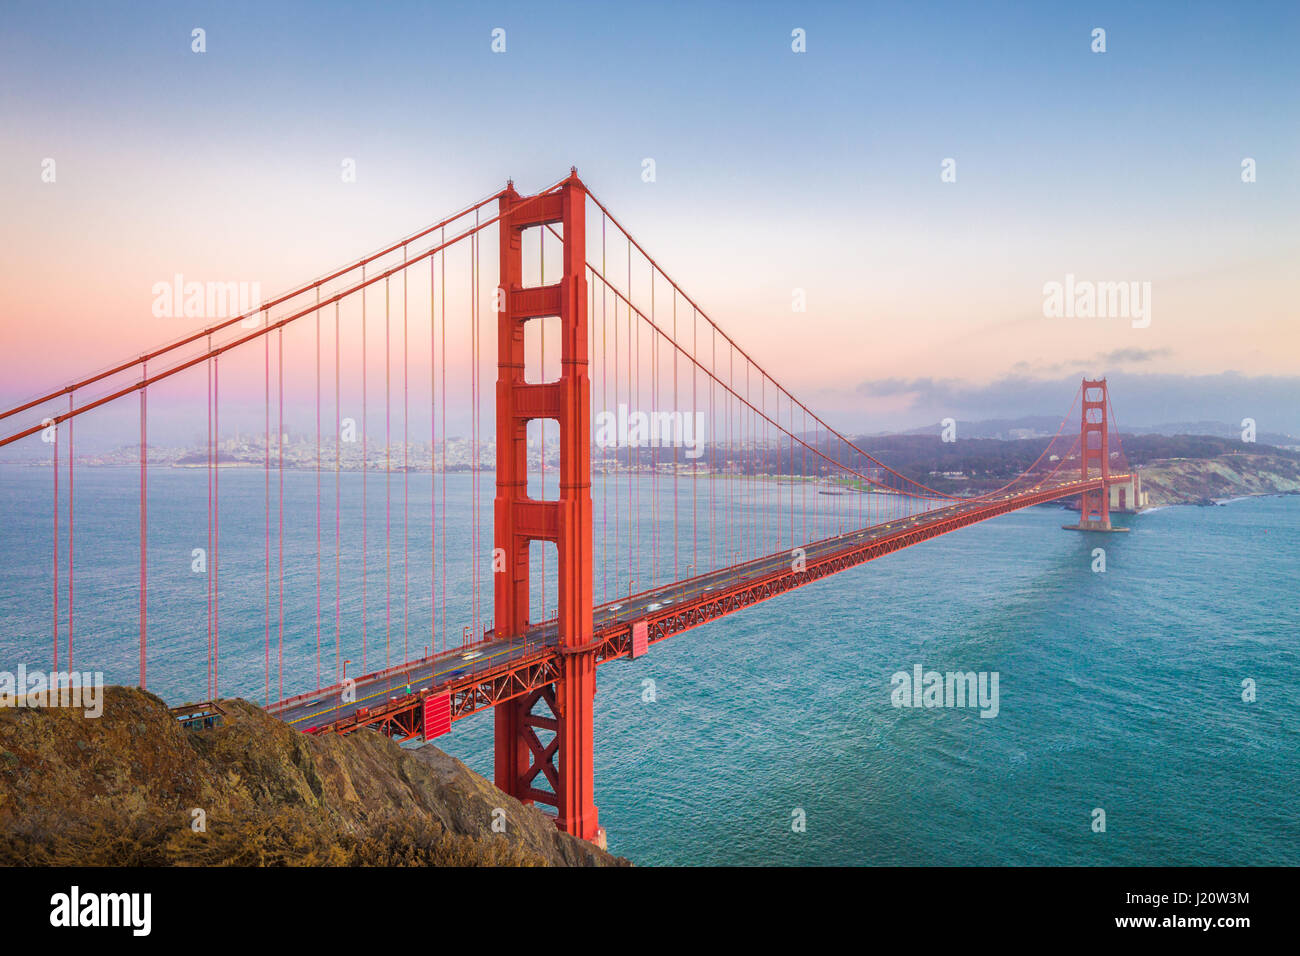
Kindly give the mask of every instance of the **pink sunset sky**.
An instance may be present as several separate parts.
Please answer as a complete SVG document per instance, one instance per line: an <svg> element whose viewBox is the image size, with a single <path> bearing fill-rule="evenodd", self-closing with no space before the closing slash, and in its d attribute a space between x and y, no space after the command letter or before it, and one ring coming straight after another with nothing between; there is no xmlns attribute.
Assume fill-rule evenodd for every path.
<svg viewBox="0 0 1300 956"><path fill-rule="evenodd" d="M674 278L747 350L796 394L846 428L912 427L948 414L963 418L1064 411L1037 406L1039 390L1087 372L1168 384L1170 396L1204 396L1208 406L1126 407L1132 422L1203 418L1220 406L1227 422L1267 403L1275 427L1300 429L1300 414L1279 399L1300 377L1300 318L1297 314L1300 131L1296 113L1296 31L1241 27L1217 44L1201 44L1194 18L1174 29L1117 5L1108 12L1110 51L1089 51L1089 21L1047 12L1007 19L954 62L951 43L908 24L873 24L891 35L865 63L834 16L807 16L808 52L791 53L789 14L767 9L739 24L716 13L637 29L610 9L578 36L520 5L487 13L468 6L419 13L424 26L359 49L345 18L303 21L250 8L40 17L10 10L1 43L6 147L0 159L7 250L0 264L0 401L14 402L201 327L205 320L153 316L154 284L173 278L257 282L268 296L350 261L500 188L510 176L524 193L562 178L571 164ZM1150 321L1044 315L1044 285L1075 280L1150 283ZM489 49L499 19L511 43L504 56ZM191 51L191 28L203 20L207 51ZM1256 181L1242 182L1244 159L1255 160ZM344 160L356 161L355 183L340 176ZM655 159L655 181L643 180L644 159ZM947 158L955 159L955 182L942 178ZM807 312L791 309L801 289Z"/></svg>

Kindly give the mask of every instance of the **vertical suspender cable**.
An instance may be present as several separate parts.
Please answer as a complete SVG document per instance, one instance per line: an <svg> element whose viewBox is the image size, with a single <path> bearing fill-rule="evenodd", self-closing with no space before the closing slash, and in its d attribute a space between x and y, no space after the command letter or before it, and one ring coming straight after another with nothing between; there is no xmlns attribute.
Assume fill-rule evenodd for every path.
<svg viewBox="0 0 1300 956"><path fill-rule="evenodd" d="M606 265L606 217L602 211L601 228L601 282L601 353L602 405L608 414L609 409L607 343L607 322L606 309L607 293L603 284ZM602 603L608 602L608 568L607 557L608 535L608 498L610 474L608 463L608 440L602 450Z"/></svg>
<svg viewBox="0 0 1300 956"><path fill-rule="evenodd" d="M385 320L385 519L385 667L390 666L391 656L391 345L391 320L389 286L389 279L385 277L384 286Z"/></svg>
<svg viewBox="0 0 1300 956"><path fill-rule="evenodd" d="M213 699L219 697L220 597L219 586L220 524L220 510L219 425L219 357L213 356L213 426L214 442L213 517L212 585L213 589L213 651L212 655L213 677Z"/></svg>
<svg viewBox="0 0 1300 956"><path fill-rule="evenodd" d="M442 648L446 650L447 634L447 563L446 559L447 541L447 508L446 495L447 485L446 456L447 438L446 415L448 391L446 369L446 255L445 248L442 253L440 273L441 283L440 291L441 373L443 385L442 420L442 433L443 437L441 458L442 470L442 524L443 528L442 541L443 574L442 581ZM445 227L440 234L440 243L445 244Z"/></svg>
<svg viewBox="0 0 1300 956"><path fill-rule="evenodd" d="M270 423L270 369L269 356L270 336L263 337L264 345L264 530L264 597L265 601L264 622L264 652L265 694L268 707L270 703L270 646L271 584L270 561L270 460L271 438L269 429Z"/></svg>
<svg viewBox="0 0 1300 956"><path fill-rule="evenodd" d="M342 675L339 666L343 658L343 604L342 600L343 570L343 486L342 482L343 460L343 419L341 403L342 396L341 375L342 367L339 337L338 303L335 299L334 306L334 679L336 684Z"/></svg>
<svg viewBox="0 0 1300 956"><path fill-rule="evenodd" d="M70 671L73 664L73 607L74 585L73 551L74 547L74 437L73 433L74 419L72 415L74 406L73 392L69 390L68 447L67 463L68 471L68 539L67 572L68 581L67 642L67 666Z"/></svg>
<svg viewBox="0 0 1300 956"><path fill-rule="evenodd" d="M538 423L540 428L540 468L541 490L539 494L542 499L546 499L546 419L540 419ZM544 545L541 549L540 576L541 585L540 606L540 620L546 620L546 549ZM538 323L539 333L539 381L546 382L545 343L545 319ZM539 244L539 285L545 286L545 229L538 230Z"/></svg>
<svg viewBox="0 0 1300 956"><path fill-rule="evenodd" d="M146 687L147 641L147 386L140 388L140 412L141 424L140 459L141 473L140 486L141 490L140 549L140 593L139 608L140 630L139 667L139 684L142 690ZM142 361L142 378L147 382L147 363Z"/></svg>
<svg viewBox="0 0 1300 956"><path fill-rule="evenodd" d="M207 398L208 402L207 415L208 436L207 441L207 467L208 491L207 514L207 547L206 556L209 566L205 579L207 603L207 654L205 680L205 696L212 698L212 651L213 629L213 607L212 576L210 572L210 564L212 556L213 529L212 494L214 473L212 427L212 366L210 360L207 364ZM211 348L211 342L209 337L209 352Z"/></svg>
<svg viewBox="0 0 1300 956"><path fill-rule="evenodd" d="M317 309L315 317L316 373L316 452L315 456L316 500L316 683L317 690L321 685L321 591L322 567L321 500L321 349L320 290L318 285L317 290Z"/></svg>
<svg viewBox="0 0 1300 956"><path fill-rule="evenodd" d="M471 426L473 457L469 471L472 502L473 528L471 533L472 563L472 584L471 637L477 637L478 633L478 233L474 233L473 244L469 249L469 353L471 357L471 372L469 376L469 415ZM478 215L474 212L474 225L478 226Z"/></svg>
<svg viewBox="0 0 1300 956"><path fill-rule="evenodd" d="M408 304L409 280L407 270L404 266L403 271L403 478L403 657L404 664L409 658L408 642L409 638L409 327ZM407 247L403 245L403 264L407 259Z"/></svg>
<svg viewBox="0 0 1300 956"><path fill-rule="evenodd" d="M59 519L60 508L59 491L59 443L57 422L53 422L53 500L52 570L53 580L52 596L53 610L53 672L58 672L59 668Z"/></svg>
<svg viewBox="0 0 1300 956"><path fill-rule="evenodd" d="M284 357L283 326L277 332L278 376L278 418L277 423L278 467L278 489L277 493L278 525L277 537L278 621L279 699L284 700L284 569L283 562L284 540Z"/></svg>
<svg viewBox="0 0 1300 956"><path fill-rule="evenodd" d="M429 259L430 273L430 437L430 519L431 523L430 538L431 572L430 597L430 655L438 654L438 574L441 566L437 555L439 525L438 508L438 419L440 402L445 402L445 385L441 399L438 390L438 380L437 277L436 273L438 258L436 254Z"/></svg>
<svg viewBox="0 0 1300 956"><path fill-rule="evenodd" d="M673 449L673 574L673 581L679 580L678 503L678 486L679 482L678 463L679 457L678 442L674 442ZM681 422L681 411L678 406L678 349L673 349L673 414L676 421ZM677 343L677 294L674 288L672 305L673 343ZM677 434L683 439L687 433L683 424ZM694 425L692 420L692 430Z"/></svg>
<svg viewBox="0 0 1300 956"><path fill-rule="evenodd" d="M367 461L368 455L367 350L366 290L363 286L361 293L362 316L361 323L362 347L362 428L361 469L362 513L362 555L361 578L362 589L361 612L362 658L362 673L366 673L367 649L367 586L368 556L368 500ZM365 268L363 264L361 281L365 282Z"/></svg>

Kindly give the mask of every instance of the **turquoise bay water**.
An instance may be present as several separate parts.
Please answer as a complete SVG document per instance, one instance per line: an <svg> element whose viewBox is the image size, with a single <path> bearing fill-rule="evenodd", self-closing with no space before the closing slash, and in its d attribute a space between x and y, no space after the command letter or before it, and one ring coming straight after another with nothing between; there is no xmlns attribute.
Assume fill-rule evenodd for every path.
<svg viewBox="0 0 1300 956"><path fill-rule="evenodd" d="M636 662L616 662L598 670L596 790L611 849L641 863L983 865L1006 864L1300 864L1300 737L1295 586L1300 574L1300 498L1243 500L1222 508L1171 508L1135 517L1129 535L1082 535L1061 530L1062 510L1033 508L917 546L666 642ZM901 709L890 706L890 675L918 663L935 670L996 670L1000 676L1000 714L983 720L976 710ZM490 773L491 723L457 730L446 749ZM1108 572L1092 573L1091 548L1107 548ZM1093 808L1106 810L1106 833L1091 832ZM1259 686L1255 704L1240 699L1245 677ZM791 831L793 808L806 811L807 832ZM645 679L655 681L656 703L642 702Z"/></svg>
<svg viewBox="0 0 1300 956"><path fill-rule="evenodd" d="M1300 577L1300 498L1263 498L1212 508L1168 508L1129 519L1131 534L1104 536L1064 532L1065 512L1051 507L1029 509L914 547L667 641L641 659L600 667L596 705L596 801L613 850L641 864L1300 864L1300 757L1297 581ZM81 469L77 475L76 668L103 670L111 682L135 682L137 656L135 475L131 469ZM151 474L150 686L171 700L193 699L202 684L206 584L190 571L190 547L205 545L205 474L163 469ZM49 666L51 631L47 471L2 467L0 476L0 669ZM263 475L222 474L222 694L264 695ZM314 499L314 476L286 473L286 693L311 682L315 665L315 524L300 504ZM890 676L918 664L935 671L997 671L999 716L983 720L977 710L892 707ZM384 653L383 483L371 476L370 654ZM438 744L490 777L492 718L486 713L459 722ZM428 562L413 547L409 642L415 654L429 641ZM344 556L343 655L358 657L359 561ZM323 676L333 678L332 511L326 529ZM344 533L359 523L358 476L345 476ZM412 516L428 503L427 476L412 476ZM449 603L463 606L468 578L458 573L449 584ZM469 476L452 476L449 503L465 499ZM1091 571L1096 546L1107 549L1107 573ZM412 517L412 541L427 541L428 527ZM1106 811L1106 832L1090 829L1096 807ZM1257 685L1257 701L1241 700L1246 678ZM389 642L402 640L400 600ZM806 832L791 830L796 808L806 816ZM463 615L451 611L456 644Z"/></svg>

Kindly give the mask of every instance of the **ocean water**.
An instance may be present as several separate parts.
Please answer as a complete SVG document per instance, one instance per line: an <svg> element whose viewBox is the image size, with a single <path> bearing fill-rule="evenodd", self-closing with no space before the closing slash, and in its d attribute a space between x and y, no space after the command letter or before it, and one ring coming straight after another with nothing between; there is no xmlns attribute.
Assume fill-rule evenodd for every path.
<svg viewBox="0 0 1300 956"><path fill-rule="evenodd" d="M1219 508L1176 507L1127 518L1130 534L1090 535L1060 530L1068 515L1054 506L1028 509L911 548L668 640L640 659L600 667L596 703L596 800L611 850L642 864L885 864L918 865L1075 864L1300 864L1300 608L1300 497L1243 499ZM78 469L74 666L102 670L110 682L135 682L138 662L136 473L132 469ZM157 468L150 476L150 687L176 702L201 696L206 635L206 578L191 571L191 548L205 546L206 473ZM1 466L0 479L0 669L49 666L51 653L49 474L43 470ZM263 480L261 472L222 471L222 692L262 699L267 689ZM287 472L285 693L311 686L316 664L314 475ZM391 657L423 652L431 626L428 555L412 545L412 599L385 605L383 476L370 476L369 667ZM998 673L998 716L983 719L978 708L894 707L891 674L923 670ZM486 712L456 723L439 745L490 777L492 717ZM359 661L359 558L343 557L340 654ZM326 515L321 666L327 684L334 674L333 509ZM412 541L428 541L428 476L411 475ZM448 582L451 642L458 643L471 577L459 572ZM359 530L358 475L344 475L344 539ZM270 690L279 692L278 588L272 595ZM449 505L468 501L470 476L450 477ZM390 594L402 596L400 567L392 565ZM1106 572L1092 571L1097 547L1106 549ZM1242 700L1245 681L1254 682L1255 701ZM1105 832L1094 832L1097 809L1105 812ZM471 530L463 516L452 541ZM400 504L402 480L389 479Z"/></svg>
<svg viewBox="0 0 1300 956"><path fill-rule="evenodd" d="M1300 667L1300 618L1295 597L1300 571L1300 498L1246 499L1221 508L1177 507L1136 516L1127 535L1087 535L1061 530L1063 511L1045 507L1019 512L916 546L665 642L636 662L616 662L598 669L596 801L613 850L641 864L1152 865L1300 864ZM890 677L919 663L926 669L999 672L999 715L981 719L978 710L895 708ZM491 725L456 730L446 748L483 773L491 770ZM1106 548L1107 572L1092 572L1094 547ZM1092 832L1093 810L1105 810L1106 832ZM1256 701L1244 703L1242 681L1256 682ZM804 812L806 830L792 828L796 808ZM654 703L644 701L645 680L654 681Z"/></svg>

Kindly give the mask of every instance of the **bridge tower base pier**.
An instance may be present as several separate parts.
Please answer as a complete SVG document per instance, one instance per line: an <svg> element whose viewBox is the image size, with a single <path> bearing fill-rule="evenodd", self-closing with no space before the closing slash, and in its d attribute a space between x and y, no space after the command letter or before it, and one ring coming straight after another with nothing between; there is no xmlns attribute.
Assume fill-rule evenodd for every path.
<svg viewBox="0 0 1300 956"><path fill-rule="evenodd" d="M547 804L555 809L557 826L566 832L603 845L594 799L593 720L596 665L593 620L594 567L590 451L591 427L585 225L586 190L575 172L554 191L522 198L510 184L500 198L500 287L498 291L498 374L496 386L497 469L494 508L494 545L505 558L505 572L494 574L494 627L497 638L523 638L529 626L529 548L532 541L554 542L558 557L557 625L560 662L556 680L495 707L495 784L521 802ZM527 465L527 424L549 418L559 423L559 500L540 500L529 497ZM523 287L522 231L554 225L562 228L563 268L558 284ZM527 322L554 316L560 319L561 358L559 379L534 384L525 380L524 332Z"/></svg>
<svg viewBox="0 0 1300 956"><path fill-rule="evenodd" d="M1081 522L1079 523L1062 525L1062 529L1066 530L1090 532L1105 533L1126 533L1131 529L1123 527L1115 527L1097 522L1085 523Z"/></svg>

